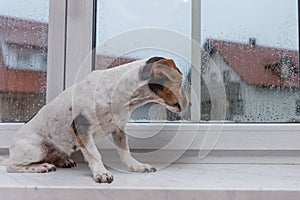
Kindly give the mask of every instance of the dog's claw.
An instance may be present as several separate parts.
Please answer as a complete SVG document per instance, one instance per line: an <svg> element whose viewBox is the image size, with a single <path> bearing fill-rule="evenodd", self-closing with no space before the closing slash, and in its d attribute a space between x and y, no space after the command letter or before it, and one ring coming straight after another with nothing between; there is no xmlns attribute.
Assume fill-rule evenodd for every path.
<svg viewBox="0 0 300 200"><path fill-rule="evenodd" d="M156 168L152 167L150 169L146 168L145 171L145 172L149 173L150 172L156 172L158 170Z"/></svg>
<svg viewBox="0 0 300 200"><path fill-rule="evenodd" d="M102 173L100 172L98 173L94 176L94 180L98 183L111 183L113 180L113 175L109 172Z"/></svg>
<svg viewBox="0 0 300 200"><path fill-rule="evenodd" d="M145 164L141 164L139 165L134 167L132 166L130 167L131 171L136 172L145 173L156 172L157 170L156 168L151 166L152 165Z"/></svg>
<svg viewBox="0 0 300 200"><path fill-rule="evenodd" d="M63 159L59 160L54 163L57 167L65 168L69 168L76 167L76 162L71 159L67 158L68 159Z"/></svg>
<svg viewBox="0 0 300 200"><path fill-rule="evenodd" d="M150 171L151 172L156 172L158 170L154 167L152 167Z"/></svg>

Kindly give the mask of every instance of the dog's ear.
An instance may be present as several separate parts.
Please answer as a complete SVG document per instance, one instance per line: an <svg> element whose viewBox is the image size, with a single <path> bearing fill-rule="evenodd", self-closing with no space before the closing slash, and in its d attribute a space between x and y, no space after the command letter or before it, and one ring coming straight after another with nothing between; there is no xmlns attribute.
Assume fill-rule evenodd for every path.
<svg viewBox="0 0 300 200"><path fill-rule="evenodd" d="M160 60L165 59L161 57L153 57L151 58L146 61L146 65L141 68L140 74L140 78L142 81L146 80L150 80L153 76L152 68L153 64L154 63Z"/></svg>
<svg viewBox="0 0 300 200"><path fill-rule="evenodd" d="M181 72L178 69L175 64L173 60L169 59L161 59L154 64L152 68L153 78L155 80L159 80L159 82L171 81L172 82L181 82L182 76Z"/></svg>
<svg viewBox="0 0 300 200"><path fill-rule="evenodd" d="M158 60L160 61L155 62L152 66L151 71L152 73L151 78L148 84L149 88L154 92L157 93L165 89L168 82L171 83L179 82L181 83L182 78L182 74L181 73L176 66L173 60L163 59Z"/></svg>

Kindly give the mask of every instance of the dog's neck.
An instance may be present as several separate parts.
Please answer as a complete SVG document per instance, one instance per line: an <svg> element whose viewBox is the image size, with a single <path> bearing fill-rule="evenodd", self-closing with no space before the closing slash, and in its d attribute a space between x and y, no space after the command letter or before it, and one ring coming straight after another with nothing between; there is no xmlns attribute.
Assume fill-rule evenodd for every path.
<svg viewBox="0 0 300 200"><path fill-rule="evenodd" d="M131 112L138 107L139 107L146 104L147 103L151 102L155 102L157 99L155 95L153 94L149 88L148 84L146 84L141 87L137 88L136 90L130 98L129 103L129 108L130 112Z"/></svg>
<svg viewBox="0 0 300 200"><path fill-rule="evenodd" d="M117 91L121 98L118 100L120 100L120 104L126 107L128 107L130 113L135 109L145 104L150 102L154 102L157 100L157 96L151 91L148 85L149 80L141 80L140 77L140 69L144 66L139 66L132 70L131 71L122 77L118 85L119 85Z"/></svg>
<svg viewBox="0 0 300 200"><path fill-rule="evenodd" d="M132 111L141 106L147 103L152 102L157 102L158 98L150 89L148 85L149 80L141 80L141 73L140 75L141 70L145 65L145 61L140 61L132 63L122 66L110 70L114 70L112 77L109 77L114 84L113 84L111 88L107 89L107 93L109 97L110 104L111 104L110 108L113 114L118 116L120 119L124 119L124 121L129 118Z"/></svg>

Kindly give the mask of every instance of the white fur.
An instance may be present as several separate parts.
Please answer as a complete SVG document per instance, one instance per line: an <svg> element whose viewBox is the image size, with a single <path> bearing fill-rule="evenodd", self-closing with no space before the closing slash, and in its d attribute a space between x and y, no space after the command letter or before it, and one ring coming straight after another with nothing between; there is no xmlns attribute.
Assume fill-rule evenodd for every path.
<svg viewBox="0 0 300 200"><path fill-rule="evenodd" d="M74 151L81 150L93 173L95 181L100 182L111 182L114 178L106 169L101 160L101 156L97 149L95 144L106 135L111 133L116 144L122 161L133 171L145 172L156 171L152 166L138 162L131 156L124 131L124 127L128 120L132 111L136 108L149 102L156 102L164 104L164 101L151 91L147 85L148 80L140 81L140 74L141 68L145 66L147 60L141 60L110 69L93 71L83 80L74 86L67 89L53 100L41 109L36 116L22 127L14 136L13 144L10 149L10 164L7 168L9 172L46 172L54 170L53 165L47 163L37 164L38 163L56 156L60 158L57 162L64 167L69 167L75 165L69 157ZM79 133L80 138L85 147L80 146L76 135L70 126L77 116L79 120L88 121L88 126L82 129L88 129L86 133Z"/></svg>

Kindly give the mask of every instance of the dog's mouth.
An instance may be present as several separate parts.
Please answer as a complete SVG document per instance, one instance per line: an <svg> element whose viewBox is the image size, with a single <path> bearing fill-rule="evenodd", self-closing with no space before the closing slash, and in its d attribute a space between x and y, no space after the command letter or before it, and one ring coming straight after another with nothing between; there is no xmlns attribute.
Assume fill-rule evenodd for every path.
<svg viewBox="0 0 300 200"><path fill-rule="evenodd" d="M171 105L165 105L167 109L169 109L171 112L178 113L182 112L182 108L180 104L178 103L174 103Z"/></svg>
<svg viewBox="0 0 300 200"><path fill-rule="evenodd" d="M172 105L172 109L173 107L176 111L177 112L181 112L182 111L181 107L179 103L175 103Z"/></svg>
<svg viewBox="0 0 300 200"><path fill-rule="evenodd" d="M184 111L188 109L190 106L191 108L191 104L192 105L189 101L186 107L185 105L184 108L180 103L176 102L176 103L171 104L173 105L167 105L166 103L166 106L165 104L166 108L175 113L179 113Z"/></svg>

